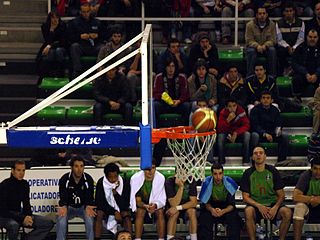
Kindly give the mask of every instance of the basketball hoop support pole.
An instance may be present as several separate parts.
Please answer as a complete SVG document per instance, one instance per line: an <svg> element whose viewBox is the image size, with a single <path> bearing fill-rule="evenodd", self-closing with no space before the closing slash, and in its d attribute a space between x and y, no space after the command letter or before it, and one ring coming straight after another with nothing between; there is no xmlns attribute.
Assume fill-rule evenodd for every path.
<svg viewBox="0 0 320 240"><path fill-rule="evenodd" d="M140 48L141 58L141 67L142 75L141 73L142 80L141 78L142 94L142 121L140 124L140 157L141 155L140 168L143 169L150 169L152 166L152 156L151 133L151 126L149 121L148 100L148 50L147 46L148 42L148 39L152 33L151 32L151 24L147 24L143 34L142 40Z"/></svg>

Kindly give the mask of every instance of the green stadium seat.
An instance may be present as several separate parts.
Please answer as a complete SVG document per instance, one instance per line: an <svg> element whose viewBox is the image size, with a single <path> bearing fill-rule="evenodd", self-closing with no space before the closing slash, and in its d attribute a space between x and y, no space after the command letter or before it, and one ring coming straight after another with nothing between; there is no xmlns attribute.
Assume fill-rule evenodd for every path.
<svg viewBox="0 0 320 240"><path fill-rule="evenodd" d="M63 106L48 106L37 113L37 120L36 120L38 125L48 126L55 125L60 125L65 124L66 115L67 109Z"/></svg>
<svg viewBox="0 0 320 240"><path fill-rule="evenodd" d="M133 121L136 122L140 122L142 118L142 113L140 112L134 112L133 115Z"/></svg>
<svg viewBox="0 0 320 240"><path fill-rule="evenodd" d="M282 113L280 114L282 119L283 125L286 127L311 127L312 125L312 121L313 115L312 117L312 112L309 108L304 106L304 107L301 108L300 112L296 112Z"/></svg>
<svg viewBox="0 0 320 240"><path fill-rule="evenodd" d="M96 63L97 59L97 57L93 56L83 56L80 58L81 62L94 63Z"/></svg>
<svg viewBox="0 0 320 240"><path fill-rule="evenodd" d="M37 113L37 117L43 119L55 119L60 120L65 119L66 113L66 108L63 106L50 106L43 109Z"/></svg>
<svg viewBox="0 0 320 240"><path fill-rule="evenodd" d="M43 78L41 83L39 87L40 89L47 90L55 90L59 89L64 86L68 83L69 83L69 78L58 78L50 77L47 77Z"/></svg>
<svg viewBox="0 0 320 240"><path fill-rule="evenodd" d="M219 50L218 52L219 56L219 60L221 61L225 61L229 62L231 61L235 62L239 62L243 61L243 51L240 49L231 49L227 50Z"/></svg>
<svg viewBox="0 0 320 240"><path fill-rule="evenodd" d="M74 125L92 125L93 121L93 107L91 106L73 106L73 107L68 108L66 120L67 118L67 124Z"/></svg>
<svg viewBox="0 0 320 240"><path fill-rule="evenodd" d="M277 85L279 90L279 94L282 96L286 96L288 97L292 96L292 79L291 77L283 76L279 76L278 78L277 76L276 83Z"/></svg>
<svg viewBox="0 0 320 240"><path fill-rule="evenodd" d="M108 113L104 115L103 118L106 122L106 124L110 125L114 125L123 124L123 120L124 120L122 115L121 114L113 113Z"/></svg>

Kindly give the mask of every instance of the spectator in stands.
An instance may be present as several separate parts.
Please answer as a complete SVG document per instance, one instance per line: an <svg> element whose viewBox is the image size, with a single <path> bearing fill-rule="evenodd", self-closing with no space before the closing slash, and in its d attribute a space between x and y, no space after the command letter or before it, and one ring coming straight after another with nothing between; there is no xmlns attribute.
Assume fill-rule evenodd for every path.
<svg viewBox="0 0 320 240"><path fill-rule="evenodd" d="M309 101L308 106L312 109L313 115L313 133L318 133L320 129L320 87L318 87L315 92L313 99Z"/></svg>
<svg viewBox="0 0 320 240"><path fill-rule="evenodd" d="M165 182L165 178L160 172L156 171L156 167L155 162L152 162L152 168L144 170L139 171L132 176L130 182L131 187L130 202L130 207L133 212L135 212L135 240L141 240L142 233L144 221L146 213L148 217L154 216L156 217L156 221L158 236L158 240L164 240L165 236L165 216L164 209L166 202Z"/></svg>
<svg viewBox="0 0 320 240"><path fill-rule="evenodd" d="M271 92L267 91L261 92L261 98L260 103L253 108L250 115L251 130L252 132L251 136L252 148L258 147L260 141L263 142L278 142L278 162L286 160L288 149L289 142L287 134L282 131L282 127L280 114L279 109L272 105L273 98Z"/></svg>
<svg viewBox="0 0 320 240"><path fill-rule="evenodd" d="M9 240L17 240L18 238L20 226L34 229L25 237L30 240L41 240L45 239L47 235L53 227L54 223L46 217L32 214L29 195L30 193L30 188L29 184L24 178L26 167L25 162L19 160L14 163L11 169L11 176L1 182L0 187L1 194L0 195L0 227L6 229L6 234Z"/></svg>
<svg viewBox="0 0 320 240"><path fill-rule="evenodd" d="M129 59L128 67L129 65L128 70L127 77L128 83L131 93L131 103L135 104L137 101L138 100L137 95L137 86L141 86L141 55L139 52L138 55L137 53L133 59L132 57L130 61ZM140 48L141 42L142 41L138 41L136 44L136 49Z"/></svg>
<svg viewBox="0 0 320 240"><path fill-rule="evenodd" d="M192 240L197 240L197 218L196 214L197 196L196 180L191 183L187 182L189 181L184 181L175 177L171 177L165 180L165 186L168 203L168 209L166 213L168 217L167 226L167 239L171 239L175 235L176 231L176 226L179 216L183 217L187 214L189 221L189 232Z"/></svg>
<svg viewBox="0 0 320 240"><path fill-rule="evenodd" d="M277 87L275 78L271 75L266 73L266 69L264 65L264 64L257 62L255 65L255 74L248 77L247 76L246 82L246 86L248 110L248 114L250 115L251 109L255 106L256 106L261 103L260 102L262 92L267 91L269 91L271 94L276 103L278 102L278 87ZM275 106L278 107L278 105L273 102L271 103Z"/></svg>
<svg viewBox="0 0 320 240"><path fill-rule="evenodd" d="M111 37L110 41L105 44L100 50L97 58L97 62L101 61L103 59L118 49L123 45L122 40L123 42L123 34L121 28L118 26L114 26L111 30ZM122 52L113 59L118 60L127 55L129 53L126 51L124 51ZM119 66L118 67L119 72L124 74L127 65L123 64ZM110 65L110 62L107 62L106 65Z"/></svg>
<svg viewBox="0 0 320 240"><path fill-rule="evenodd" d="M190 112L189 95L188 89L187 82L185 75L178 73L178 66L176 61L174 57L169 57L166 61L165 66L165 70L163 73L159 73L155 78L154 83L153 93L154 99L154 109L156 120L158 125L160 121L160 115L164 113L176 113L181 114L181 118L185 125L188 125L188 121ZM163 93L167 93L172 100L166 102Z"/></svg>
<svg viewBox="0 0 320 240"><path fill-rule="evenodd" d="M306 217L308 223L320 223L320 194L319 190L320 176L320 161L319 156L314 156L311 162L311 169L304 172L300 176L293 193L293 199L296 203L294 210L293 218L294 234L294 240L301 240L302 231L304 223Z"/></svg>
<svg viewBox="0 0 320 240"><path fill-rule="evenodd" d="M246 107L247 93L246 94L245 82L243 78L239 72L238 73L238 68L234 65L232 65L228 67L228 71L226 72L220 80L218 84L218 96L219 108L221 109L225 107L226 105L226 100L230 98L233 98L237 100L237 103L243 107Z"/></svg>
<svg viewBox="0 0 320 240"><path fill-rule="evenodd" d="M108 163L104 168L104 177L100 178L97 183L96 188L95 198L97 209L97 215L95 225L95 240L101 239L101 235L103 228L103 221L105 221L105 225L108 231L110 231L114 234L116 234L118 230L117 227L118 223L123 225L124 229L132 233L132 226L130 216L129 206L130 196L130 184L128 180L124 179L120 176L120 170L118 166L114 163Z"/></svg>
<svg viewBox="0 0 320 240"><path fill-rule="evenodd" d="M78 0L53 0L52 3L54 9L56 9L56 10L60 16L77 16L79 13L80 7L80 3L82 3Z"/></svg>
<svg viewBox="0 0 320 240"><path fill-rule="evenodd" d="M187 56L180 48L180 43L178 39L170 39L168 43L167 49L162 53L160 55L158 58L157 65L157 73L161 73L165 70L166 66L165 65L168 58L168 57L172 57L176 59L176 61L178 64L178 72L180 73L187 74L189 73L188 66L188 60Z"/></svg>
<svg viewBox="0 0 320 240"><path fill-rule="evenodd" d="M199 33L198 38L198 43L193 46L190 50L189 61L189 69L193 69L196 62L199 58L203 58L207 62L208 66L209 73L214 75L216 78L218 75L218 63L219 59L218 52L216 45L214 43L210 42L209 36L207 33L203 32L204 33Z"/></svg>
<svg viewBox="0 0 320 240"><path fill-rule="evenodd" d="M279 220L281 220L279 231L279 239L284 240L289 228L292 214L290 209L282 204L285 198L284 187L279 171L273 166L266 164L266 155L265 150L261 147L254 147L252 158L254 165L248 169L246 169L242 177L240 187L244 202L248 205L245 209L246 226L249 237L250 240L256 239L256 222L259 222L262 218L270 221L274 223Z"/></svg>
<svg viewBox="0 0 320 240"><path fill-rule="evenodd" d="M253 0L253 3L256 8L258 8L262 7L266 9L269 16L274 17L281 17L281 6L283 2L282 0Z"/></svg>
<svg viewBox="0 0 320 240"><path fill-rule="evenodd" d="M294 71L292 85L293 94L297 100L301 101L301 96L304 90L309 86L313 87L314 91L319 86L320 80L320 49L317 45L319 41L319 33L315 30L310 29L307 34L306 42L302 44L294 51L293 58L292 66Z"/></svg>
<svg viewBox="0 0 320 240"><path fill-rule="evenodd" d="M66 51L66 24L64 23L56 12L50 12L47 17L46 22L42 24L41 28L44 42L39 51L36 60L39 77L40 82L43 77L47 76L58 77L64 77L64 58Z"/></svg>
<svg viewBox="0 0 320 240"><path fill-rule="evenodd" d="M107 72L104 76L101 77L94 83L93 96L96 101L94 108L94 120L95 124L99 125L103 125L103 116L107 113L118 113L122 114L125 123L128 124L132 123L132 119L133 109L132 104L128 101L130 101L130 91L126 77L118 72L118 68L116 67Z"/></svg>
<svg viewBox="0 0 320 240"><path fill-rule="evenodd" d="M132 240L132 235L129 231L125 230L121 230L117 232L114 239L117 240Z"/></svg>
<svg viewBox="0 0 320 240"><path fill-rule="evenodd" d="M242 144L242 148L243 164L249 165L250 161L250 132L249 134L250 125L249 120L244 109L239 105L237 103L236 99L230 99L226 101L226 107L220 111L217 129L218 137L217 141L219 162L220 163L225 164L225 142L227 138L230 143L241 142Z"/></svg>
<svg viewBox="0 0 320 240"><path fill-rule="evenodd" d="M81 62L80 58L84 55L93 56L97 56L101 47L103 46L102 42L104 39L104 32L100 21L97 19L91 16L91 10L90 6L87 2L86 4L81 5L80 16L75 18L70 22L68 26L69 36L69 40L71 44L70 49L70 53L72 64L73 69L72 78L74 78L81 74Z"/></svg>
<svg viewBox="0 0 320 240"><path fill-rule="evenodd" d="M320 2L318 2L315 4L314 11L314 17L311 19L305 22L305 28L306 38L308 33L311 29L312 29L316 30L319 34L320 30ZM318 41L318 46L320 45L320 41ZM310 4L309 6L311 6Z"/></svg>
<svg viewBox="0 0 320 240"><path fill-rule="evenodd" d="M195 0L194 9L194 13L195 17L209 16L212 17L221 17L222 5L221 1L211 0ZM221 40L221 22L219 21L215 22L214 21L215 27L215 37L216 42L220 42Z"/></svg>
<svg viewBox="0 0 320 240"><path fill-rule="evenodd" d="M301 19L296 16L296 9L292 2L285 2L283 8L283 17L276 23L277 43L277 52L279 64L278 67L278 71L279 75L289 75L290 70L292 70L287 58L291 58L295 50L300 44L304 42L305 32L304 34L305 27L304 23Z"/></svg>
<svg viewBox="0 0 320 240"><path fill-rule="evenodd" d="M75 217L79 217L83 219L85 223L86 232L86 236L88 240L94 240L94 232L93 228L94 218L96 215L94 203L94 182L91 176L84 172L85 163L84 159L78 156L74 156L70 162L71 172L65 174L60 178L59 183L59 197L60 195L59 207L57 207L57 223L56 227L57 233L57 240L62 240L66 239L66 236L68 221L69 220Z"/></svg>
<svg viewBox="0 0 320 240"><path fill-rule="evenodd" d="M246 47L247 63L247 77L253 74L257 56L266 56L267 58L269 68L268 70L269 74L276 76L276 49L275 51L276 38L275 23L268 18L268 14L265 7L259 7L256 12L256 16L254 20L249 21L246 26L245 38L247 49Z"/></svg>
<svg viewBox="0 0 320 240"><path fill-rule="evenodd" d="M145 12L146 17L170 17L170 14L172 10L172 0L141 0L144 4ZM167 44L168 38L168 34L170 31L169 27L170 23L166 21L162 21L158 23L161 25L162 29L162 38L161 43L163 44Z"/></svg>
<svg viewBox="0 0 320 240"><path fill-rule="evenodd" d="M239 17L247 17L249 18L254 17L254 11L252 7L251 0L242 0L238 1L238 9ZM223 0L222 14L221 14L223 18L230 18L234 16L236 1L234 0L225 0L224 2ZM222 24L222 44L230 44L231 42L232 35L231 28L232 21L222 21L221 26ZM244 22L240 21L239 24L239 29L244 29Z"/></svg>
<svg viewBox="0 0 320 240"><path fill-rule="evenodd" d="M213 109L216 113L218 109L217 92L217 81L214 75L210 74L208 71L207 62L203 59L199 58L196 62L194 66L194 70L192 75L188 79L188 87L190 96L190 100L192 105L192 111L195 111L197 106L197 101L204 100L208 103L208 107Z"/></svg>
<svg viewBox="0 0 320 240"><path fill-rule="evenodd" d="M296 6L296 10L297 16L302 17L300 16L307 17L313 17L313 10L314 2L316 1L310 0L293 0L292 3Z"/></svg>
<svg viewBox="0 0 320 240"><path fill-rule="evenodd" d="M237 190L238 186L234 180L230 177L224 176L224 172L223 167L220 163L214 163L211 167L211 176L206 177L205 181L203 182L200 193L199 198L202 204L200 214L199 221L198 238L202 240L210 240L214 239L213 234L213 223L223 223L227 224L227 235L228 239L239 240L240 238L240 224L241 220L236 209L235 202L235 194Z"/></svg>
<svg viewBox="0 0 320 240"><path fill-rule="evenodd" d="M189 21L180 22L176 21L171 24L171 38L177 38L177 31L181 26L184 41L187 45L192 43L191 37L192 31L192 23ZM190 17L191 7L191 0L174 0L172 6L172 14L171 12L172 17L184 17L182 18Z"/></svg>

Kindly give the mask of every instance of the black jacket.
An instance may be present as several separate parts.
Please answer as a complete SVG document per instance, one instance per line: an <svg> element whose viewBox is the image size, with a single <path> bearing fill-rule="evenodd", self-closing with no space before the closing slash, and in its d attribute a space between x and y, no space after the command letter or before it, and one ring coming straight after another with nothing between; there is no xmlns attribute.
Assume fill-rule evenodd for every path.
<svg viewBox="0 0 320 240"><path fill-rule="evenodd" d="M30 194L30 188L28 182L25 180L18 180L12 176L6 179L1 182L0 187L0 217L11 218L21 224L26 216L31 216L32 214L29 196Z"/></svg>
<svg viewBox="0 0 320 240"><path fill-rule="evenodd" d="M247 104L252 104L256 101L260 101L261 95L262 92L267 90L271 93L274 100L274 102L278 102L278 88L274 77L270 75L268 75L263 83L260 83L256 76L254 75L250 75L246 80L247 101Z"/></svg>
<svg viewBox="0 0 320 240"><path fill-rule="evenodd" d="M59 206L71 206L75 208L80 208L78 207L90 205L93 206L94 204L94 182L92 178L89 174L85 173L84 174L80 180L78 184L76 184L72 175L71 172L65 174L60 178L59 183L59 193L60 197Z"/></svg>
<svg viewBox="0 0 320 240"><path fill-rule="evenodd" d="M307 73L312 74L316 73L319 78L320 76L320 48L316 47L311 47L306 44L306 42L305 42L300 45L297 48L294 52L292 62L292 67L295 73L306 75Z"/></svg>
<svg viewBox="0 0 320 240"><path fill-rule="evenodd" d="M103 40L105 40L106 31L104 31L103 27L100 21L92 16L89 20L87 20L80 16L79 16L74 19L68 24L68 33L69 41L71 44L77 42L81 44L88 45L92 44L88 41L90 40L85 40L81 39L80 35L85 33L89 34L90 33L96 33L98 34L98 38L94 39L94 44L96 45L103 42Z"/></svg>
<svg viewBox="0 0 320 240"><path fill-rule="evenodd" d="M256 132L262 137L264 133L267 133L272 135L273 136L275 135L275 131L276 127L281 127L281 122L280 113L278 109L274 106L272 105L268 108L264 108L262 104L258 104L258 105L254 107L251 111L250 116L250 123L252 132Z"/></svg>
<svg viewBox="0 0 320 240"><path fill-rule="evenodd" d="M102 210L105 214L106 215L114 215L116 211L114 208L109 205L106 199L103 184L103 177L98 180L96 187L96 193L95 197L96 205L98 210ZM123 184L124 184L123 188L122 195L119 195L117 192L114 196L116 202L121 212L122 211L129 211L130 195L130 183L127 179L123 179Z"/></svg>
<svg viewBox="0 0 320 240"><path fill-rule="evenodd" d="M195 64L198 59L201 58L205 59L208 65L208 68L213 68L218 69L219 61L219 57L217 48L215 44L214 43L210 43L212 47L209 51L208 54L208 58L205 57L203 52L201 49L200 44L197 44L192 47L190 51L189 60L189 67L190 67L189 71L193 71L194 69Z"/></svg>
<svg viewBox="0 0 320 240"><path fill-rule="evenodd" d="M130 97L130 92L126 77L118 73L117 74L114 79L110 81L104 76L100 78L94 83L93 96L96 101L101 103L107 106L109 106L109 101L111 100L119 103L122 105L129 101Z"/></svg>

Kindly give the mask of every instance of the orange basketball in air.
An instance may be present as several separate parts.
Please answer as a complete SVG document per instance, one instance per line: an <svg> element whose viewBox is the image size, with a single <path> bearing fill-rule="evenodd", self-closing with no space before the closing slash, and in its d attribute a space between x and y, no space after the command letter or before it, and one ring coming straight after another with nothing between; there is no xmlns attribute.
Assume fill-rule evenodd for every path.
<svg viewBox="0 0 320 240"><path fill-rule="evenodd" d="M196 130L199 132L208 132L212 131L216 128L217 122L217 118L216 114L212 109L206 108L199 108L193 113L192 118L192 124L195 130Z"/></svg>

